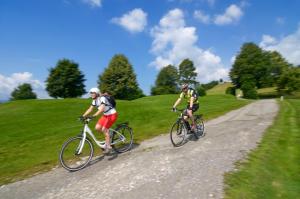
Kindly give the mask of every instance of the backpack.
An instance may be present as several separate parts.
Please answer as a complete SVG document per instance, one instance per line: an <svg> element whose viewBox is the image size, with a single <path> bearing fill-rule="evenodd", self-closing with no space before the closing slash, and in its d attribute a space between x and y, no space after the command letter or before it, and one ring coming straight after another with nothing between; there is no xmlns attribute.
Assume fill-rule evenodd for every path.
<svg viewBox="0 0 300 199"><path fill-rule="evenodd" d="M104 95L104 96L107 100L109 102L109 106L111 106L111 108L115 108L116 106L116 102L113 96L108 95Z"/></svg>

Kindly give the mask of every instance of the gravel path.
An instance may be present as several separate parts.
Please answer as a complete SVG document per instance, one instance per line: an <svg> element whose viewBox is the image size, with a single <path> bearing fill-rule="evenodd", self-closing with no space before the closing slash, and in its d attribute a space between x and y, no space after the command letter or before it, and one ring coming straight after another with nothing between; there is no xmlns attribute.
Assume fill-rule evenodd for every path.
<svg viewBox="0 0 300 199"><path fill-rule="evenodd" d="M271 125L274 117L277 114L278 106L275 100L260 100L220 117L206 123L206 136L196 141L191 140L181 147L175 148L172 146L168 135L159 136L144 142L138 147L131 151L116 157L111 156L101 157L94 161L92 165L80 171L71 173L61 168L21 181L0 187L0 197L5 199L14 198L26 199L43 198L43 199L52 198L76 199L81 198L88 199L99 198L104 199L108 198L133 199L155 199L162 198L181 199L198 198L196 199L215 198L222 198L223 192L223 174L234 169L234 162L243 158L249 150L255 148L266 128Z"/></svg>

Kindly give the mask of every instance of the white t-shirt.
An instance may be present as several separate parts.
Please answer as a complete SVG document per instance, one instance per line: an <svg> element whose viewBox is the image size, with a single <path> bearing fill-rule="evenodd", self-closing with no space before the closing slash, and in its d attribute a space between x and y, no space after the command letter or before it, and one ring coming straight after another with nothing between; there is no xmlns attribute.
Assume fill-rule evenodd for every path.
<svg viewBox="0 0 300 199"><path fill-rule="evenodd" d="M116 113L116 109L111 106L110 105L109 101L103 96L99 97L98 97L92 101L92 106L96 106L99 110L100 105L102 104L106 105L105 106L103 114L106 115L110 115Z"/></svg>

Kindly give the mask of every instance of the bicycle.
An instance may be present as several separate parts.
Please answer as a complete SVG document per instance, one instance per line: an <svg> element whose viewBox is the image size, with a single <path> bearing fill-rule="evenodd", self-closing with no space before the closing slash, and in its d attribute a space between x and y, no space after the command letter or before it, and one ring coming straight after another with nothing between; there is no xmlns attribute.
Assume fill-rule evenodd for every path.
<svg viewBox="0 0 300 199"><path fill-rule="evenodd" d="M188 115L186 109L181 109L177 111L179 111L181 112L176 121L172 126L171 129L170 134L170 138L173 145L173 146L177 147L182 145L186 141L188 137L187 135L192 134L194 135L195 139L199 139L199 138L204 136L205 135L204 130L204 123L202 117L202 115L194 115L194 118L196 126L195 130L191 130L191 126L187 118L185 121L184 117L187 116L188 118Z"/></svg>
<svg viewBox="0 0 300 199"><path fill-rule="evenodd" d="M87 124L93 119L91 118L85 118L80 120L84 123L84 127L80 134L67 140L62 146L59 156L60 162L63 168L69 171L77 171L87 166L92 159L94 151L94 147L92 141L93 140L101 149L105 149L105 141L97 140L95 136ZM122 153L127 151L131 149L133 142L133 134L132 130L128 125L128 123L117 124L117 126L115 129L109 128L110 139L111 145L114 151L118 153ZM91 136L92 140L89 138Z"/></svg>

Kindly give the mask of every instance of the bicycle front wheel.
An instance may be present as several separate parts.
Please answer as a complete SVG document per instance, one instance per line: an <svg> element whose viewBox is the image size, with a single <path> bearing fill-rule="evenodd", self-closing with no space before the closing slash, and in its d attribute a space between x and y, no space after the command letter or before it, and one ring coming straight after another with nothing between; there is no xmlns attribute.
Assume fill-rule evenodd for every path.
<svg viewBox="0 0 300 199"><path fill-rule="evenodd" d="M133 142L133 135L132 130L129 126L125 125L124 125L117 127L114 131L112 137L112 147L116 152L121 153L125 152L131 149Z"/></svg>
<svg viewBox="0 0 300 199"><path fill-rule="evenodd" d="M92 142L88 139L83 140L83 136L79 136L71 138L64 143L60 152L59 158L61 164L66 170L71 171L77 171L85 167L91 160L93 156L93 151L94 151ZM81 146L84 141L83 146L81 151L79 151Z"/></svg>
<svg viewBox="0 0 300 199"><path fill-rule="evenodd" d="M173 145L173 146L177 147L182 145L184 142L186 138L187 133L188 131L186 126L184 122L184 120L177 120L173 125L170 132L170 138Z"/></svg>

